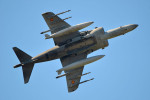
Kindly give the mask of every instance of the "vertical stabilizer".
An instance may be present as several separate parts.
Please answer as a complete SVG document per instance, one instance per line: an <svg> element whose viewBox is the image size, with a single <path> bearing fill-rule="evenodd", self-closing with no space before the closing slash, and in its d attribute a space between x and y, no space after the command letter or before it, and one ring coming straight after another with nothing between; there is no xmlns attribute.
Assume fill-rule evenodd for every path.
<svg viewBox="0 0 150 100"><path fill-rule="evenodd" d="M29 80L33 69L34 64L31 59L32 57L18 48L17 47L13 47L13 49L19 60L21 64L16 65L14 68L16 68L20 66L22 66L23 75L24 79L24 83L28 83Z"/></svg>

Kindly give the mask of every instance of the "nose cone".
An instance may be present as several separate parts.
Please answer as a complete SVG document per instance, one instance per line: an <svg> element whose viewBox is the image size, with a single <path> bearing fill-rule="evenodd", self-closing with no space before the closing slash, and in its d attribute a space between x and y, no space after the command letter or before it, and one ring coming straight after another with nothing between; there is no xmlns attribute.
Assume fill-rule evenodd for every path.
<svg viewBox="0 0 150 100"><path fill-rule="evenodd" d="M131 24L124 26L126 30L127 28L127 32L134 30L137 26L138 28L138 24Z"/></svg>
<svg viewBox="0 0 150 100"><path fill-rule="evenodd" d="M127 26L129 27L128 28L132 30L136 28L138 25L139 24L131 24Z"/></svg>
<svg viewBox="0 0 150 100"><path fill-rule="evenodd" d="M134 24L132 25L133 29L134 29L139 26L137 25L139 24Z"/></svg>
<svg viewBox="0 0 150 100"><path fill-rule="evenodd" d="M93 21L89 21L91 22L86 22L85 25L88 26L94 23Z"/></svg>
<svg viewBox="0 0 150 100"><path fill-rule="evenodd" d="M91 21L89 22L92 24L95 22Z"/></svg>

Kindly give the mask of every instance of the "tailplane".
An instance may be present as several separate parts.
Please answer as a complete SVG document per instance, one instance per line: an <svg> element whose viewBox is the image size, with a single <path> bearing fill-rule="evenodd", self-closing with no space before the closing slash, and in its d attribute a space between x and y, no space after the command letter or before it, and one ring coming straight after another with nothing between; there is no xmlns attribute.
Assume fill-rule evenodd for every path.
<svg viewBox="0 0 150 100"><path fill-rule="evenodd" d="M13 47L13 49L19 60L21 64L19 64L13 67L16 68L22 66L22 68L24 79L24 83L28 83L29 80L33 69L34 64L32 60L31 59L32 57L18 48L17 47Z"/></svg>

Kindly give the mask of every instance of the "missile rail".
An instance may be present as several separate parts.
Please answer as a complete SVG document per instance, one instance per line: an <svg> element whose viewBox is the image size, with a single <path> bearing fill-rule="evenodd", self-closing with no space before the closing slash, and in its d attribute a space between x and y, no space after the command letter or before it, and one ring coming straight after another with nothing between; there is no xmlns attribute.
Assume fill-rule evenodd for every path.
<svg viewBox="0 0 150 100"><path fill-rule="evenodd" d="M78 75L78 76L71 79L68 80L70 80L78 78L91 73L92 72L90 72L80 75ZM57 79L64 76L69 75L69 73L65 73L65 74L60 75L55 78Z"/></svg>
<svg viewBox="0 0 150 100"><path fill-rule="evenodd" d="M89 81L94 80L94 78L91 78L91 79L80 82L76 84L74 84L71 86L70 87L70 88L75 86Z"/></svg>

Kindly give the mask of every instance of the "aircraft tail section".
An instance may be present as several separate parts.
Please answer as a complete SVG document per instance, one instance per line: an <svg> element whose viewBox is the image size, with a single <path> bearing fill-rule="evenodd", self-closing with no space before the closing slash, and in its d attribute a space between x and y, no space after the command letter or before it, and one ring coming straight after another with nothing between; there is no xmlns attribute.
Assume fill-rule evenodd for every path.
<svg viewBox="0 0 150 100"><path fill-rule="evenodd" d="M31 60L32 57L18 48L17 47L13 47L13 49L16 55L21 63L25 63L30 60Z"/></svg>
<svg viewBox="0 0 150 100"><path fill-rule="evenodd" d="M29 80L34 66L34 63L28 63L30 64L26 64L22 66L22 69L24 78L24 82L25 84L28 83Z"/></svg>
<svg viewBox="0 0 150 100"><path fill-rule="evenodd" d="M13 47L13 49L21 64L19 64L13 67L16 68L22 66L23 75L24 79L24 83L28 83L29 80L33 69L34 63L31 59L32 57L18 48L17 47Z"/></svg>

